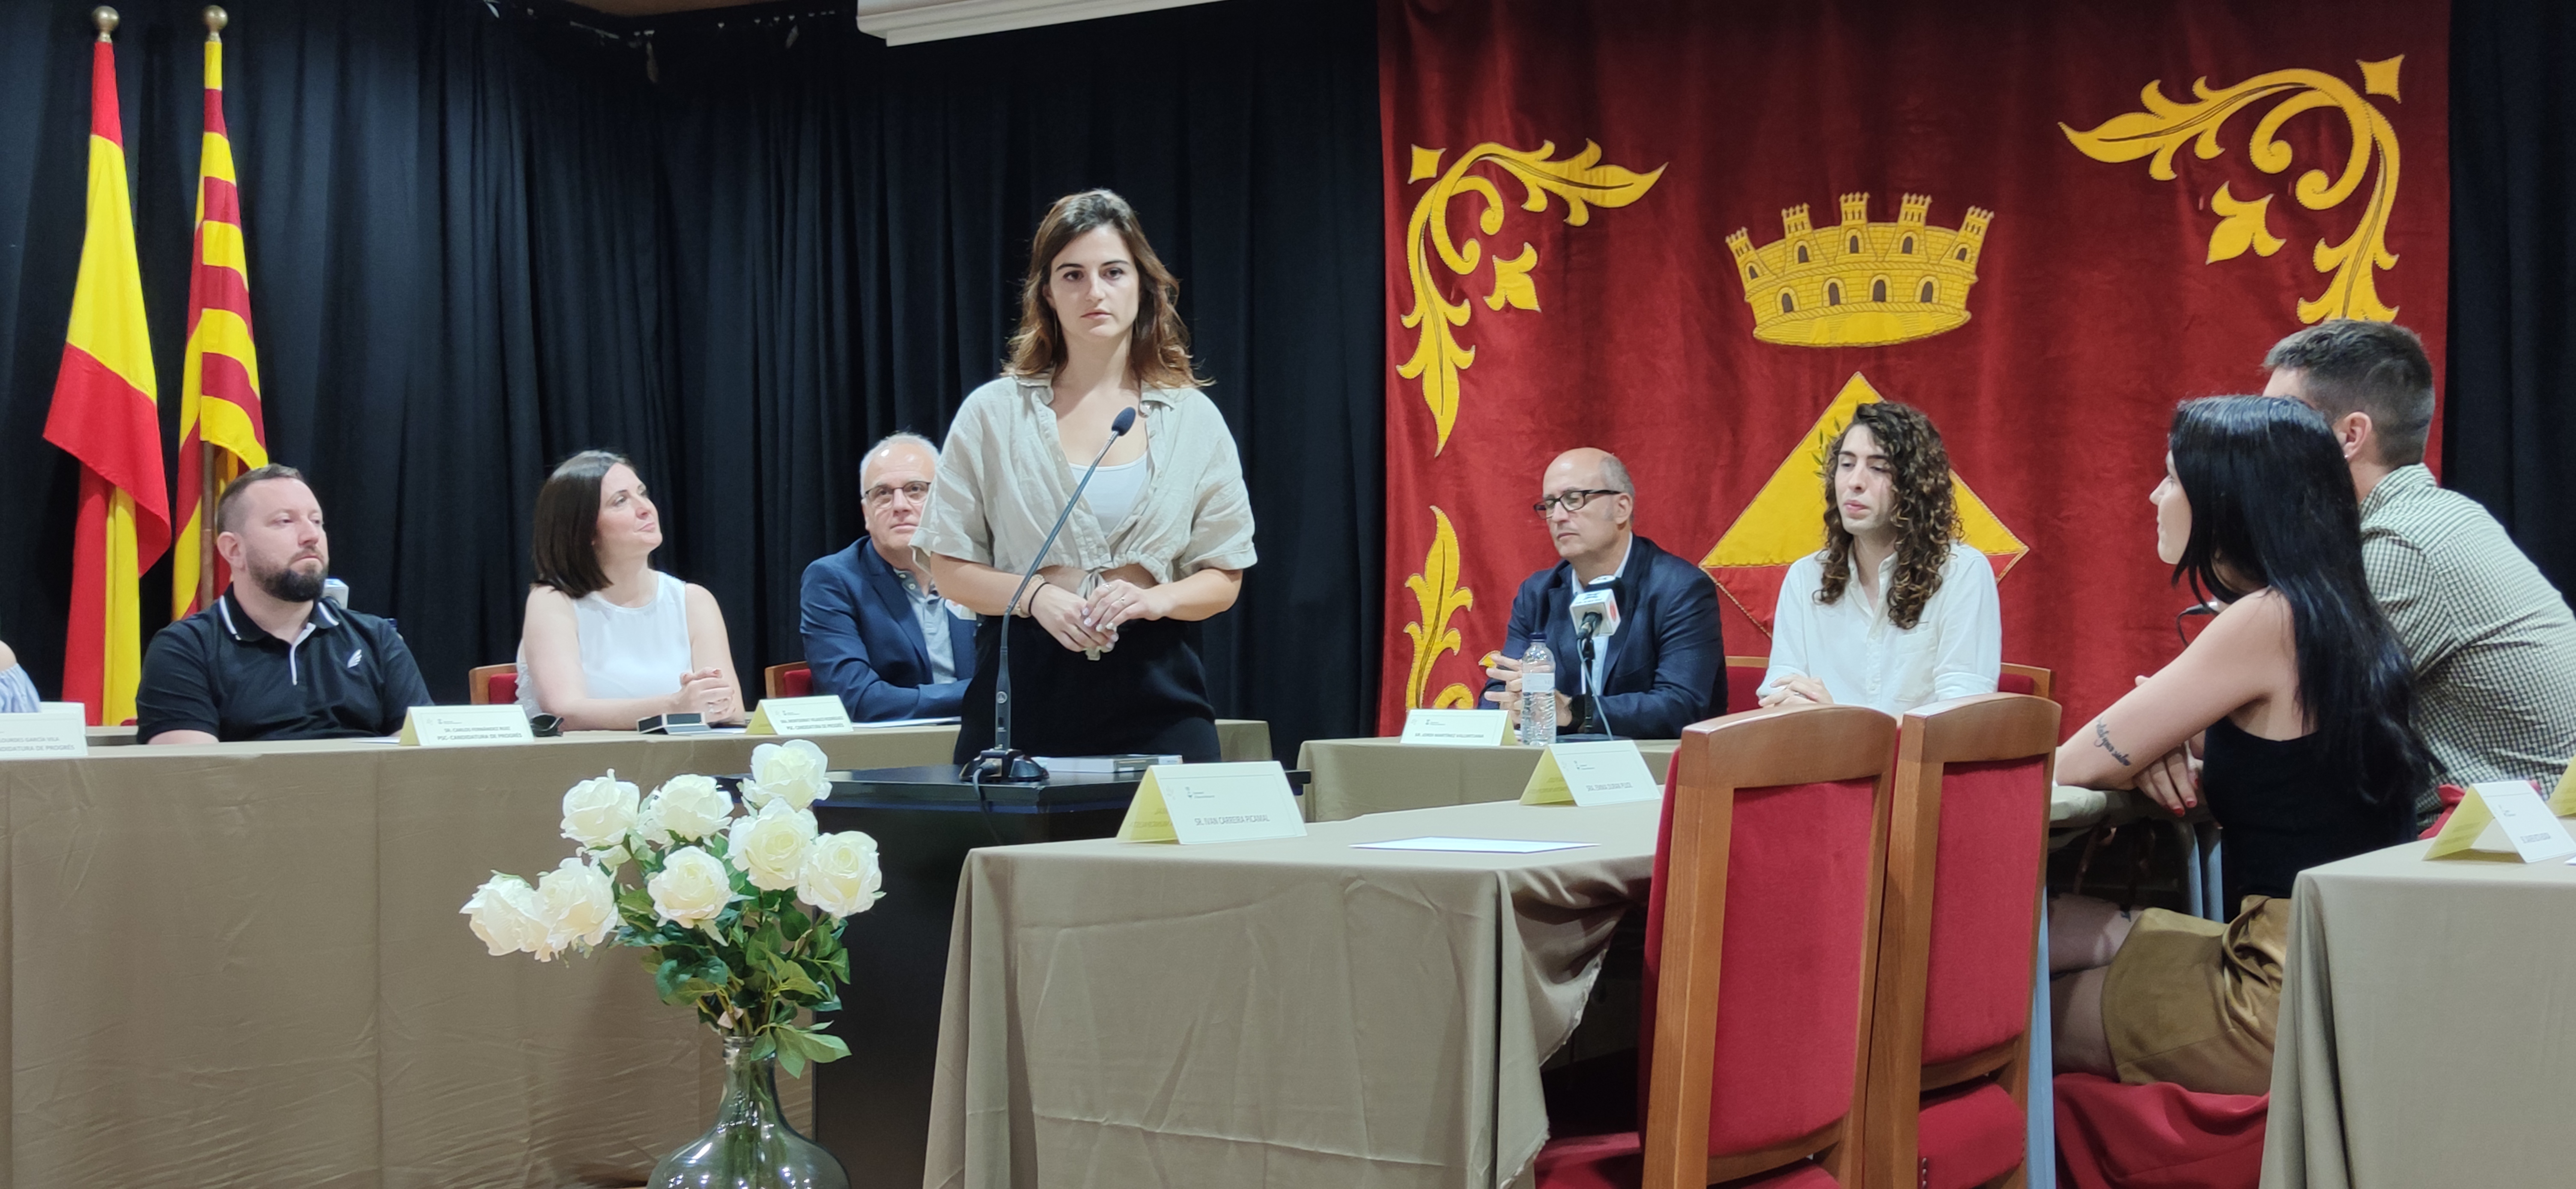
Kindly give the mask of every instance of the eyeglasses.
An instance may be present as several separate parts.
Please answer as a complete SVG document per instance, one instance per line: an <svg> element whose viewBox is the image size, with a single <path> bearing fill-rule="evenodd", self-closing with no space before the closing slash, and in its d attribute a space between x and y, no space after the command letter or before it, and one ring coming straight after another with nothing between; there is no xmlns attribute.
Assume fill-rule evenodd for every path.
<svg viewBox="0 0 2576 1189"><path fill-rule="evenodd" d="M1560 503L1568 513L1578 512L1589 503L1593 497L1621 495L1625 493L1608 489L1573 489L1554 496L1542 497L1531 507L1542 519L1550 515L1554 507Z"/></svg>
<svg viewBox="0 0 2576 1189"><path fill-rule="evenodd" d="M931 483L924 481L916 481L897 486L881 485L869 489L863 493L863 499L870 505L881 506L890 503L895 495L899 493L916 504L925 500L931 488Z"/></svg>

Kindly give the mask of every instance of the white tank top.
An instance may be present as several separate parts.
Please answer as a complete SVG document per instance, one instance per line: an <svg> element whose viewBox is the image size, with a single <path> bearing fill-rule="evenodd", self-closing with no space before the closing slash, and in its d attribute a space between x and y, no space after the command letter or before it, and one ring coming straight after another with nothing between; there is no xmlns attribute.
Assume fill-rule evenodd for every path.
<svg viewBox="0 0 2576 1189"><path fill-rule="evenodd" d="M596 592L573 601L580 659L587 692L590 698L627 699L665 696L680 689L680 677L692 668L684 581L658 571L655 597L642 607L619 607ZM518 660L519 706L532 716L540 711L522 647Z"/></svg>
<svg viewBox="0 0 2576 1189"><path fill-rule="evenodd" d="M1123 464L1099 466L1085 489L1084 501L1093 512L1104 534L1112 532L1129 517L1142 493L1149 475L1149 454Z"/></svg>

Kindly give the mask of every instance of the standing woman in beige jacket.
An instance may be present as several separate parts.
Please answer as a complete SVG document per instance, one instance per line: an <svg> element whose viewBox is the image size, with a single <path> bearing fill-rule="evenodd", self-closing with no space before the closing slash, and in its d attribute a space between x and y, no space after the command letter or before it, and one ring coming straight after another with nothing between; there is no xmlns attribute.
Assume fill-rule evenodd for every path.
<svg viewBox="0 0 2576 1189"><path fill-rule="evenodd" d="M1034 754L1168 753L1203 762L1220 758L1196 624L1231 608L1254 556L1252 516L1234 443L1219 411L1200 391L1175 303L1177 283L1152 250L1131 207L1114 193L1097 189L1059 199L1037 229L1006 374L970 393L952 424L914 549L925 557L941 594L1013 632L1013 744ZM977 666L966 696L956 754L960 763L989 746L1001 631L978 632ZM1137 409L1136 428L1113 444L1027 590L1013 603L1013 590L1119 413Z"/></svg>

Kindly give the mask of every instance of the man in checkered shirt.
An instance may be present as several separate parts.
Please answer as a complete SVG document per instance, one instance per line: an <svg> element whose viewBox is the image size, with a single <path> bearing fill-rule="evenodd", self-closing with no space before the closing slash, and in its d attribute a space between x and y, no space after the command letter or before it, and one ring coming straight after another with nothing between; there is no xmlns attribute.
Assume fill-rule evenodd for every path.
<svg viewBox="0 0 2576 1189"><path fill-rule="evenodd" d="M2439 487L2422 460L2436 402L2430 363L2415 333L2390 323L2335 319L2294 333L2267 353L2268 394L2294 397L2323 413L2343 447L2360 500L2363 559L2369 586L2410 659L2416 685L2416 722L2432 754L2437 782L2464 785L2482 780L2541 779L2554 784L2576 754L2576 620L2566 602L2482 505ZM2427 821L2440 809L2430 788L2418 798L2419 817Z"/></svg>

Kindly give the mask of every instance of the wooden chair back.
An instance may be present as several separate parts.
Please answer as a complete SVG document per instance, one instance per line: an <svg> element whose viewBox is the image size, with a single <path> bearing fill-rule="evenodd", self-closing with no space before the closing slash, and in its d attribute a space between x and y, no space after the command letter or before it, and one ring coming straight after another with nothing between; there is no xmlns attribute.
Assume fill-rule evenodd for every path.
<svg viewBox="0 0 2576 1189"><path fill-rule="evenodd" d="M1759 707L1758 689L1768 667L1768 656L1732 655L1726 657L1726 679L1727 703L1724 710L1733 713L1755 710Z"/></svg>
<svg viewBox="0 0 2576 1189"><path fill-rule="evenodd" d="M772 698L785 697L802 697L810 695L812 686L809 663L800 661L768 666L764 669L764 696Z"/></svg>
<svg viewBox="0 0 2576 1189"><path fill-rule="evenodd" d="M1945 1116L1956 1126L2012 1131L1970 1146L1984 1152L2021 1150L2038 916L2045 870L2049 800L2060 717L2058 704L2037 696L1997 692L1927 705L1903 716L1899 737L1878 948L1864 1133L1869 1186L1917 1186L1921 1181L1925 1095L1989 1078L2012 1103L2009 1111L1985 1088L1986 1103L1960 1105Z"/></svg>
<svg viewBox="0 0 2576 1189"><path fill-rule="evenodd" d="M1872 985L1896 722L1864 707L1824 706L1739 713L1687 728L1669 780L1648 917L1642 1032L1644 1185L1652 1189L1691 1189L1781 1168L1811 1157L1847 1186L1859 1170L1856 1135Z"/></svg>
<svg viewBox="0 0 2576 1189"><path fill-rule="evenodd" d="M516 664L499 664L473 667L469 669L468 691L470 705L515 704L517 689Z"/></svg>
<svg viewBox="0 0 2576 1189"><path fill-rule="evenodd" d="M1997 692L2012 694L2025 694L2044 699L2053 699L2053 672L2047 668L2006 662L2001 665Z"/></svg>

